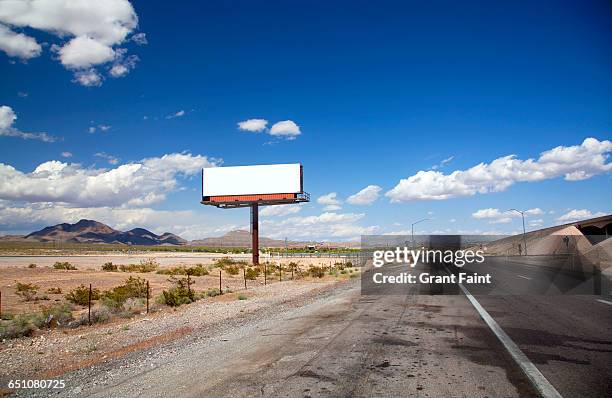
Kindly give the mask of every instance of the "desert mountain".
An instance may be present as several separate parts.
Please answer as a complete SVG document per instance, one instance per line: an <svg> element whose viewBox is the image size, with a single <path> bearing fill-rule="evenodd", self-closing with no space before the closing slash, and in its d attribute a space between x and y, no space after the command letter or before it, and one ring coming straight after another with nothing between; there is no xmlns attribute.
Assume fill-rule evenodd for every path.
<svg viewBox="0 0 612 398"><path fill-rule="evenodd" d="M161 245L165 244L178 245L186 244L187 241L171 233L166 233L159 235L142 228L135 228L129 231L124 232L116 230L102 223L92 220L87 220L83 219L74 224L64 223L47 227L26 236L25 238L29 240L35 240L43 242L49 242L56 241L82 243L118 243L138 245Z"/></svg>

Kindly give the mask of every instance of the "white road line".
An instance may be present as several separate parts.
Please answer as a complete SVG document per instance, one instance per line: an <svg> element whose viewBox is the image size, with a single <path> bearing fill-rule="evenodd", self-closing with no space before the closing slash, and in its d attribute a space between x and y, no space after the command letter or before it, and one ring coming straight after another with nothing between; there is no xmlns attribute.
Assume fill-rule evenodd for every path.
<svg viewBox="0 0 612 398"><path fill-rule="evenodd" d="M474 307L484 321L506 349L542 397L547 398L563 398L554 387L520 349L503 330L499 325L480 304L460 282L458 284L460 288Z"/></svg>
<svg viewBox="0 0 612 398"><path fill-rule="evenodd" d="M612 305L612 302L606 300L600 299L595 300L597 301L605 304Z"/></svg>
<svg viewBox="0 0 612 398"><path fill-rule="evenodd" d="M517 274L518 277L523 278L529 280L531 280L531 278L521 275L519 275Z"/></svg>

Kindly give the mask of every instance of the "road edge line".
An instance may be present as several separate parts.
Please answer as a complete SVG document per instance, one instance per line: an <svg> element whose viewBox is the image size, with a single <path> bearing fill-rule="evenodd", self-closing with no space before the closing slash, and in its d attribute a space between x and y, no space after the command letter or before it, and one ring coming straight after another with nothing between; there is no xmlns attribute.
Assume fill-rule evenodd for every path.
<svg viewBox="0 0 612 398"><path fill-rule="evenodd" d="M483 320L509 353L531 383L543 398L563 398L560 394L554 387L520 349L514 342L503 330L499 325L481 305L471 293L459 282L458 285Z"/></svg>

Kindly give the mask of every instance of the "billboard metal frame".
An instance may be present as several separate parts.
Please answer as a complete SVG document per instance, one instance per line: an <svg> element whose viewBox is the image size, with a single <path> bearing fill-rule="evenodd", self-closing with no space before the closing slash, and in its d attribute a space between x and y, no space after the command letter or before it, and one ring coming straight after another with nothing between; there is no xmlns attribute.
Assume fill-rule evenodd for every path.
<svg viewBox="0 0 612 398"><path fill-rule="evenodd" d="M204 170L202 170L202 199L200 203L204 205L208 205L223 209L241 208L250 207L251 234L252 238L252 261L254 265L259 265L259 224L258 220L259 206L290 204L304 203L310 201L310 195L303 191L303 166L300 164L300 188L301 192L295 193L260 194L230 195L204 196Z"/></svg>

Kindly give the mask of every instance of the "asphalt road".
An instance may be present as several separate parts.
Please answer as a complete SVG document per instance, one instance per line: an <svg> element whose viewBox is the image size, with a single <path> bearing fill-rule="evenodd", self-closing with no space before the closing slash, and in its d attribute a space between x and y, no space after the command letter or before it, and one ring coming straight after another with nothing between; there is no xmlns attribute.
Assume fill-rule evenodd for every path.
<svg viewBox="0 0 612 398"><path fill-rule="evenodd" d="M236 325L228 331L213 335L194 335L184 340L65 376L67 389L58 393L62 396L128 397L235 397L254 396L277 397L386 397L407 396L430 397L525 397L538 395L529 381L463 294L457 294L457 286L440 287L423 284L394 286L391 294L371 296L361 294L358 280L309 304L280 313L262 320ZM580 296L498 294L475 296L482 305L563 397L610 397L612 390L612 306L602 296ZM551 281L551 275L528 264L490 263L478 272L491 271L498 284L497 289L522 289L527 282L542 285ZM575 282L563 280L554 286L567 286ZM403 269L396 267L392 272L399 273ZM478 292L478 286L466 287Z"/></svg>

